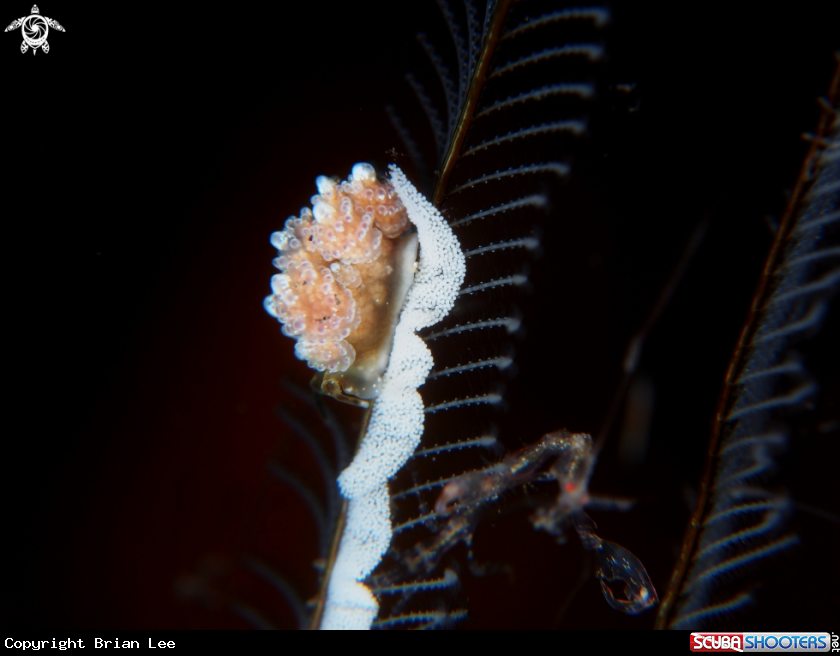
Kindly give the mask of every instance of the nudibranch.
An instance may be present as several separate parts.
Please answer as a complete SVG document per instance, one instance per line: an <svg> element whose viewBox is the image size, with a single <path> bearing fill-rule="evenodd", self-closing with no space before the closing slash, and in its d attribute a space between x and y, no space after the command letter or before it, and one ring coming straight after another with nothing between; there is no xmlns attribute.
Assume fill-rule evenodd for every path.
<svg viewBox="0 0 840 656"><path fill-rule="evenodd" d="M272 234L272 242L281 253L274 264L284 272L271 278L273 293L265 301L266 310L283 323L283 333L297 338L296 355L324 374L322 388L330 394L373 400L370 416L363 439L351 464L338 476L341 493L348 501L346 521L328 585L322 628L368 629L378 613L378 602L364 581L386 554L392 535L388 480L398 472L421 442L425 409L418 391L434 365L430 350L416 332L440 321L451 311L465 276L465 258L458 241L442 215L411 184L400 169L392 164L390 179L380 182L370 164L356 164L346 183L319 176L312 209L302 209L300 217L287 220L284 230Z"/></svg>
<svg viewBox="0 0 840 656"><path fill-rule="evenodd" d="M376 397L378 381L385 369L398 316L412 277L417 253L416 234L405 234L409 224L406 210L390 183L378 181L373 166L361 163L354 166L348 181L341 182L320 175L316 181L319 193L311 198L312 208L303 208L299 217L289 217L283 230L272 234L271 240L280 252L273 264L284 272L272 277L272 294L265 299L265 309L283 323L283 333L296 338L295 355L322 373L321 390L345 400L364 402Z"/></svg>

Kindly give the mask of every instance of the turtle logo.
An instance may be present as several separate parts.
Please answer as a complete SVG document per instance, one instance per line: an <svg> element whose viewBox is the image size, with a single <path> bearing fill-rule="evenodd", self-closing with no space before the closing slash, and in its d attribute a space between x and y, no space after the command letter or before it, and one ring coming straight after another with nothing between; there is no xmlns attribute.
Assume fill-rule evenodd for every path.
<svg viewBox="0 0 840 656"><path fill-rule="evenodd" d="M20 48L22 53L26 53L31 46L34 55L39 47L42 48L45 53L49 53L49 45L46 39L50 28L52 28L58 31L65 32L65 30L56 20L41 15L36 4L32 6L31 15L17 19L10 24L5 30L5 33L20 27L23 37L23 42Z"/></svg>

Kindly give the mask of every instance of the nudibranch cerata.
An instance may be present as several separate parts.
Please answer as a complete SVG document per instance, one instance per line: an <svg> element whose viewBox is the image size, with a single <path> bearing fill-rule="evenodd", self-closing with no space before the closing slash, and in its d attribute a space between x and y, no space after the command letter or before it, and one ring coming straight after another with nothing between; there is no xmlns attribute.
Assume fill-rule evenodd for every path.
<svg viewBox="0 0 840 656"><path fill-rule="evenodd" d="M299 218L290 217L282 231L272 234L272 242L281 252L274 264L284 272L272 278L273 294L266 298L265 309L283 323L283 333L297 338L296 355L324 374L322 389L337 396L373 401L367 428L355 456L338 480L342 495L349 500L344 529L328 586L322 628L369 628L378 613L378 601L363 581L380 562L390 544L392 533L388 479L396 474L418 446L423 433L424 405L418 391L433 367L432 354L416 332L440 321L451 311L465 276L465 258L456 237L441 214L411 184L400 169L392 164L390 179L380 182L371 164L355 164L346 183L320 176L316 181L320 193L312 198L313 209L303 209Z"/></svg>

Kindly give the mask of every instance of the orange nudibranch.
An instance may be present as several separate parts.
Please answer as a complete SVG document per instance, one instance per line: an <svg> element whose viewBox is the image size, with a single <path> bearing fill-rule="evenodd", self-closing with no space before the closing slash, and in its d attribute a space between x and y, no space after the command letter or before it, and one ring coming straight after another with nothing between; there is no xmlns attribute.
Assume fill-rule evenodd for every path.
<svg viewBox="0 0 840 656"><path fill-rule="evenodd" d="M386 368L400 311L411 283L418 249L416 233L407 233L409 223L406 210L389 181L379 181L371 164L355 164L347 182L320 176L315 180L319 193L312 197L312 209L303 208L299 217L289 217L283 230L271 234L271 240L280 252L273 264L283 272L272 277L272 294L265 299L265 309L283 323L283 333L297 339L294 353L311 367L324 373L320 383L323 390L343 400L369 400L377 397L379 380Z"/></svg>

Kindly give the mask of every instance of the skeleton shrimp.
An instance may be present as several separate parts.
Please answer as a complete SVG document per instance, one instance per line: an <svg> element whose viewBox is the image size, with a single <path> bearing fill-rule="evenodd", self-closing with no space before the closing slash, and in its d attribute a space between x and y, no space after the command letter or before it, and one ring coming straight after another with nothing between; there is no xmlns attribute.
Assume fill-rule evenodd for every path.
<svg viewBox="0 0 840 656"><path fill-rule="evenodd" d="M444 485L435 505L437 515L455 515L448 521L457 525L460 531L441 531L462 540L464 524L472 525L477 519L477 510L482 503L495 499L505 491L534 480L557 480L561 490L555 502L541 506L530 517L535 528L545 531L558 538L563 538L565 525L571 522L586 549L595 553L599 566L596 573L606 600L610 606L627 614L639 614L658 603L657 593L643 565L632 553L615 543L599 538L595 533L595 525L584 512L585 506L596 505L603 507L626 508L629 503L596 499L590 496L588 488L597 455L590 434L554 431L531 445L510 454L497 464L486 469L466 473ZM608 584L611 580L624 583L624 599L617 597ZM455 544L442 544L439 539L434 542L436 555ZM541 470L550 459L556 459L545 473Z"/></svg>

